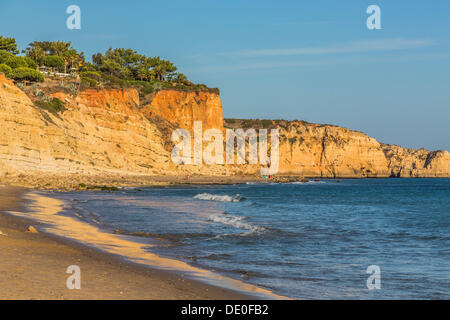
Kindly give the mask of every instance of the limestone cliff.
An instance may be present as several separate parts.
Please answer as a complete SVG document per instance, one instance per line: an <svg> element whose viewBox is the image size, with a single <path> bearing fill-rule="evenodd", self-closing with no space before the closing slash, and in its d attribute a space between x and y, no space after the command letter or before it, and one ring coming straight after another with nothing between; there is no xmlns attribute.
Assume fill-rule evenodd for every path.
<svg viewBox="0 0 450 320"><path fill-rule="evenodd" d="M425 149L414 150L394 145L387 145L383 144L382 149L386 156L391 177L450 177L450 153L446 151L429 151Z"/></svg>
<svg viewBox="0 0 450 320"><path fill-rule="evenodd" d="M76 96L62 91L48 94L63 101L65 105L64 111L55 113L38 107L32 102L33 94L29 96L0 74L0 182L31 185L38 180L39 185L44 185L47 177L57 177L57 181L52 180L50 184L71 186L63 181L70 177L72 183L90 182L95 185L99 181L130 181L129 176L180 175L195 173L206 175L226 175L230 171L222 166L175 166L171 160L170 155L171 148L170 134L175 125L160 117L148 114L148 108L140 108L139 93L133 89L106 89L100 90L88 89L78 92ZM216 94L207 95L182 93L186 101L197 100L200 105L192 107L191 119L200 115L205 115L209 101L215 101L218 112L222 117L220 100ZM175 97L174 102L181 104L177 91L173 91ZM211 127L218 119L211 118ZM201 118L208 124L208 117ZM157 94L155 101L160 101ZM185 102L186 107L191 102Z"/></svg>
<svg viewBox="0 0 450 320"><path fill-rule="evenodd" d="M415 150L381 144L374 139L363 133L335 126L293 122L285 129L281 129L280 154L280 173L294 173L310 177L348 178L353 177L450 177L450 154L446 151L435 151L431 152L424 149Z"/></svg>
<svg viewBox="0 0 450 320"><path fill-rule="evenodd" d="M428 151L424 149L416 150L382 144L361 132L331 125L314 124L301 121L284 121L280 120L274 121L266 120L264 127L262 121L252 120L226 119L226 128L252 127L256 129L265 128L278 128L280 132L280 161L279 174L319 178L353 178L398 177L450 177L450 154L446 151Z"/></svg>
<svg viewBox="0 0 450 320"><path fill-rule="evenodd" d="M280 173L289 173L312 177L348 178L353 177L385 177L390 175L387 166L388 162L378 142L374 139L362 133L335 126L311 124L298 122L292 122L285 128L281 128L280 153Z"/></svg>
<svg viewBox="0 0 450 320"><path fill-rule="evenodd" d="M96 182L108 177L124 182L128 176L146 177L196 174L210 176L230 176L238 174L259 175L260 165L174 165L170 158L171 146L170 136L174 128L192 129L193 121L202 120L204 129L216 128L224 131L221 101L217 94L208 92L187 92L172 90L162 90L141 102L138 92L133 89L83 90L76 94L54 91L50 94L64 102L64 111L52 112L38 107L33 103L34 95L25 93L0 73L0 181L8 183L34 182L40 180L39 185L45 184L45 177L55 176L60 178L56 184L61 184L70 177L75 182ZM319 177L450 177L450 154L446 151L429 152L423 149L415 150L381 144L363 133L335 126L314 124L297 121L271 121L268 127L280 129L280 174ZM232 125L226 122L227 127L240 127L243 123L241 119Z"/></svg>
<svg viewBox="0 0 450 320"><path fill-rule="evenodd" d="M91 175L108 173L117 175L126 174L154 174L170 170L169 153L164 148L158 128L144 117L138 110L138 94L133 90L105 90L101 91L91 90L80 92L76 98L62 93L55 93L66 105L66 110L56 114L36 107L27 95L19 89L11 82L0 75L0 121L1 125L0 146L0 176L37 175L47 174L66 175L72 173Z"/></svg>

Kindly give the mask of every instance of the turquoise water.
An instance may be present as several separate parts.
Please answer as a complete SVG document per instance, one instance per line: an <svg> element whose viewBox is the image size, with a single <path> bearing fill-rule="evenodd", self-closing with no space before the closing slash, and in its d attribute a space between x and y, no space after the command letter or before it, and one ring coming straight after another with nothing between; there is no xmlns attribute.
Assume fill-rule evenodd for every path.
<svg viewBox="0 0 450 320"><path fill-rule="evenodd" d="M304 183L278 184L253 184L218 186L189 186L164 188L126 189L116 192L74 192L57 194L66 204L64 213L97 225L105 230L134 235L135 240L157 242L151 250L159 255L183 260L190 264L263 287L293 298L310 299L450 299L450 179L374 179L370 180L327 180ZM381 271L381 290L368 290L366 268L371 265L378 265Z"/></svg>

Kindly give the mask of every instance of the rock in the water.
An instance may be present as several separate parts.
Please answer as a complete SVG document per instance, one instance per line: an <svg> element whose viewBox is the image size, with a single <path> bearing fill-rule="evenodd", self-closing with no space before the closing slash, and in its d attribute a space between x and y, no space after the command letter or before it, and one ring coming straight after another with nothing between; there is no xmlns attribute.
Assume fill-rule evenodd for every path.
<svg viewBox="0 0 450 320"><path fill-rule="evenodd" d="M248 272L244 271L241 273L241 278L245 280L248 280L250 277Z"/></svg>
<svg viewBox="0 0 450 320"><path fill-rule="evenodd" d="M29 226L27 230L27 232L32 233L38 233L38 232L35 227L31 226Z"/></svg>

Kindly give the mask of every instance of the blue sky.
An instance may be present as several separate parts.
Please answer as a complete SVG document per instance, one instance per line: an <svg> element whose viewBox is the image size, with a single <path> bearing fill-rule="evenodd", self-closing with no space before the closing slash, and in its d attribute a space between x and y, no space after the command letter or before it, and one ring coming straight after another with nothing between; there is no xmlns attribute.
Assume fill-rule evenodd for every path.
<svg viewBox="0 0 450 320"><path fill-rule="evenodd" d="M299 1L215 1L211 0L179 1L168 0L162 1L75 1L14 1L0 0L0 35L16 37L21 49L34 40L61 40L72 41L74 47L85 52L87 57L98 51L104 52L109 46L131 48L148 55L159 56L172 60L191 80L220 88L225 117L299 119L313 122L334 124L362 131L382 142L416 148L450 149L450 0L425 1L421 0L371 1L357 0L337 1L331 0ZM72 4L80 5L82 17L81 30L67 30L66 25L66 8ZM366 8L374 3L381 8L382 30L368 30L366 26Z"/></svg>

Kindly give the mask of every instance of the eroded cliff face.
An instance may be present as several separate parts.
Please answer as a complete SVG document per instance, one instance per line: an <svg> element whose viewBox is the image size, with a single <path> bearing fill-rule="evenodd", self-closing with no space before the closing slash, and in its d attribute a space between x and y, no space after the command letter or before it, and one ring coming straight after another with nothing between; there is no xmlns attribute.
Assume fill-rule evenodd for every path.
<svg viewBox="0 0 450 320"><path fill-rule="evenodd" d="M343 178L408 177L450 177L450 154L446 151L429 151L424 149L416 150L382 144L364 133L330 125L321 125L294 121L280 127L280 174L297 174L309 177Z"/></svg>
<svg viewBox="0 0 450 320"><path fill-rule="evenodd" d="M386 156L391 177L450 177L450 152L441 150L437 151L429 151L425 149L414 150L394 145L386 145L382 144L382 149Z"/></svg>
<svg viewBox="0 0 450 320"><path fill-rule="evenodd" d="M175 175L188 175L193 173L222 176L230 174L229 168L221 166L213 166L175 165L171 160L171 131L177 126L157 115L149 116L146 109L139 106L139 96L137 91L133 89L84 90L79 92L77 96L61 92L52 93L51 96L59 99L65 103L65 110L55 113L37 107L25 93L0 73L0 182L31 185L35 182L42 186L48 176L57 177L51 184L70 186L63 181L71 177L71 183L82 182L110 181L116 177L118 182L130 176ZM209 105L218 109L218 114L222 115L220 100L217 95L206 96L185 94L187 101L197 99L199 106L192 106L191 119L199 117L211 126L215 126L216 119L200 110L207 110ZM174 95L173 103L181 103L177 91L173 91ZM95 177L89 181L85 177ZM188 106L190 101L182 105Z"/></svg>
<svg viewBox="0 0 450 320"><path fill-rule="evenodd" d="M210 129L216 129L223 130L223 116L221 100L218 94L206 92L190 92L170 90L163 90L157 92L151 100L152 101L142 107L142 113L151 118L155 116L159 116L167 120L179 128L190 130L193 128L194 121L202 121L203 130Z"/></svg>
<svg viewBox="0 0 450 320"><path fill-rule="evenodd" d="M66 103L66 110L55 114L39 108L34 105L26 94L0 75L0 121L1 125L0 144L0 176L23 176L44 174L65 175L73 173L82 175L109 174L119 175L124 174L147 174L164 173L171 170L168 151L164 149L160 131L138 111L138 94L133 90L114 90L102 91L90 90L82 92L75 98L62 93L54 94Z"/></svg>
<svg viewBox="0 0 450 320"><path fill-rule="evenodd" d="M373 138L369 137L363 133L335 126L313 124L298 122L290 122L286 127L280 129L280 173L291 174L297 174L309 177L345 178L358 177L389 177L388 162L378 142Z"/></svg>
<svg viewBox="0 0 450 320"><path fill-rule="evenodd" d="M58 92L51 94L65 103L65 110L55 113L36 107L25 93L0 74L0 181L8 183L18 183L31 177L40 178L48 176L59 176L61 181L66 181L69 175L74 181L85 182L86 177L92 177L92 184L104 177L115 177L119 181L130 175L145 177L157 175L189 175L194 174L210 176L254 175L259 177L260 165L175 165L171 159L172 143L170 139L172 131L176 128L192 129L194 121L202 121L204 130L213 128L224 131L221 102L217 94L205 92L185 92L166 89L155 94L150 101L141 106L138 92L133 89L88 90L80 91L76 97L66 93ZM309 177L345 178L358 177L450 177L450 154L446 151L413 150L381 144L363 133L335 126L314 124L297 121L290 122L282 121L271 126L280 130L280 161L279 174Z"/></svg>

